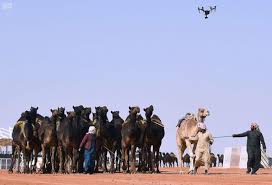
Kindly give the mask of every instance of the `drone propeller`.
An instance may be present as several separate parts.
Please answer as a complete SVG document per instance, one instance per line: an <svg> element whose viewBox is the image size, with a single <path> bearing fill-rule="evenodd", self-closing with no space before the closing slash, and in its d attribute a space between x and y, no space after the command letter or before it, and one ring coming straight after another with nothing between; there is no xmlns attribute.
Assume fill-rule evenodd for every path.
<svg viewBox="0 0 272 185"><path fill-rule="evenodd" d="M200 7L202 8L198 7L199 14L202 10L204 13L204 10L205 12L204 7Z"/></svg>
<svg viewBox="0 0 272 185"><path fill-rule="evenodd" d="M212 7L213 6L210 6L210 10L213 11L213 10L216 11L216 6Z"/></svg>

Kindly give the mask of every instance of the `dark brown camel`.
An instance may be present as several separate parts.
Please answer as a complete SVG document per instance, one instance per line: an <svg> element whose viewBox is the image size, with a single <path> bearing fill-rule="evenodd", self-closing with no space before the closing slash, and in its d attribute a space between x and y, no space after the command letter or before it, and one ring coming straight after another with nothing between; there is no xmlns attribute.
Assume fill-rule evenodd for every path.
<svg viewBox="0 0 272 185"><path fill-rule="evenodd" d="M217 154L218 160L218 168L220 165L220 163L223 168L224 156L223 154L219 155L221 154Z"/></svg>
<svg viewBox="0 0 272 185"><path fill-rule="evenodd" d="M137 125L137 114L141 112L139 107L129 107L129 115L126 119L122 126L122 132L121 130L122 138L122 163L123 163L122 167L123 171L129 173L129 172L134 173L136 172L135 161L136 163L136 150L138 139L140 138L141 132ZM131 162L129 159L129 153L131 153Z"/></svg>
<svg viewBox="0 0 272 185"><path fill-rule="evenodd" d="M113 131L115 139L115 140L114 144L117 146L113 147L116 149L116 171L120 171L121 163L121 149L122 151L121 143L122 137L121 135L122 125L124 122L124 120L120 117L119 112L120 111L111 111L112 115L112 119L111 123L114 128ZM115 152L114 150L113 152Z"/></svg>
<svg viewBox="0 0 272 185"><path fill-rule="evenodd" d="M211 165L210 163L210 167L216 167L217 160L216 156L212 153L211 154L210 159Z"/></svg>
<svg viewBox="0 0 272 185"><path fill-rule="evenodd" d="M20 165L20 153L23 152L23 172L25 173L30 171L29 164L30 166L31 159L31 155L34 148L35 150L35 154L39 153L37 147L38 143L37 138L34 136L35 124L37 113L38 108L35 108L31 107L30 111L25 111L25 112L21 114L21 116L15 125L13 129L12 136L13 140L12 141L12 162L9 171L13 173L13 168L16 161L16 158L18 158L18 165L19 163ZM19 165L17 166L17 172L20 172ZM36 160L34 164L35 166L36 164Z"/></svg>
<svg viewBox="0 0 272 185"><path fill-rule="evenodd" d="M190 163L190 157L188 153L186 153L183 157L183 161L182 159L183 163L183 167L189 167Z"/></svg>
<svg viewBox="0 0 272 185"><path fill-rule="evenodd" d="M155 115L152 116L154 109L152 105L144 109L146 118L147 128L146 127L145 143L145 147L147 156L148 170L152 172L154 172L152 155L151 146L153 146L153 152L155 157L154 161L156 166L156 172L159 173L160 173L159 168L159 157L160 147L165 134L164 127L159 117Z"/></svg>
<svg viewBox="0 0 272 185"><path fill-rule="evenodd" d="M55 163L56 159L57 139L57 135L56 126L58 121L59 123L61 119L60 117L62 113L59 108L54 110L51 109L52 114L51 118L47 117L44 118L38 131L39 135L39 140L41 141L42 155L42 162L41 169L42 173L49 172L49 168L51 168L51 172L54 173L56 172L56 165ZM47 166L47 170L46 171L45 166L50 163L50 166Z"/></svg>
<svg viewBox="0 0 272 185"><path fill-rule="evenodd" d="M95 107L96 111L96 112L94 115L94 119L93 121L96 128L96 162L95 171L98 172L98 168L102 161L103 167L103 172L107 172L107 152L106 148L110 150L111 151L113 150L112 140L111 136L108 129L109 123L107 116L107 114L108 110L106 106L102 106L104 107ZM111 152L111 159L115 160L114 159L114 157ZM111 166L111 172L114 172L113 166Z"/></svg>
<svg viewBox="0 0 272 185"><path fill-rule="evenodd" d="M77 169L78 164L79 156L80 155L78 151L80 143L86 131L87 126L84 125L84 121L82 121L82 116L84 109L85 108L81 105L82 106L76 106L78 107L73 106L74 112L69 112L67 117L63 119L61 123L60 124L59 129L57 133L58 141L59 152L59 157L60 165L59 170L60 172L64 172L64 156L68 156L69 158L72 162L70 163L66 159L66 163L70 164L72 164L68 166L67 172L73 172L73 173L77 172L78 168Z"/></svg>

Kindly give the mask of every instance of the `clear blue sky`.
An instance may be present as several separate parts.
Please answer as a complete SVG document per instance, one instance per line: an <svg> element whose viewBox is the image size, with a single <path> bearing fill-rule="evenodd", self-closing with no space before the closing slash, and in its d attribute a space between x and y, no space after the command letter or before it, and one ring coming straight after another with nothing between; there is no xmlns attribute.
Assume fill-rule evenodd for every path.
<svg viewBox="0 0 272 185"><path fill-rule="evenodd" d="M82 104L86 106L106 105L112 110L120 110L123 117L127 116L128 105L138 105L142 108L151 104L155 106L155 113L159 115L166 126L166 133L162 148L163 151L177 151L175 141L175 127L178 119L188 112L195 112L198 107L206 107L210 109L211 115L207 120L208 127L214 136L228 135L244 131L249 128L250 122L255 121L259 123L264 134L268 147L271 148L272 114L271 108L272 102L271 70L272 66L272 17L271 13L272 1L268 0L260 1L230 0L208 1L218 6L218 11L210 16L208 20L198 13L197 6L202 4L200 0L189 0L185 1L175 0L110 0L88 1L62 0L56 1L12 0L12 7L0 9L0 71L1 94L0 99L1 110L0 115L0 127L12 126L23 111L33 106L39 106L39 112L44 115L49 115L49 109L64 105L69 111L73 105ZM222 152L225 146L243 145L246 139L221 139L216 141L212 149L216 152ZM0 3L7 2L9 0L1 0Z"/></svg>

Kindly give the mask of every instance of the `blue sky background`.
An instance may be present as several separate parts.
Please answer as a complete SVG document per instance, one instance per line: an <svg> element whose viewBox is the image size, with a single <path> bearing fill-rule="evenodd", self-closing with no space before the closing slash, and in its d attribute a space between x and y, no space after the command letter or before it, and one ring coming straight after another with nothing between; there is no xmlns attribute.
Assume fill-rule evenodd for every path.
<svg viewBox="0 0 272 185"><path fill-rule="evenodd" d="M207 107L211 112L211 116L206 120L209 129L214 136L229 135L247 130L251 122L255 121L259 123L265 137L268 147L271 148L272 140L270 134L272 130L271 122L272 118L271 108L272 102L271 72L272 64L272 17L271 12L272 2L268 0L260 1L231 0L227 1L173 0L168 1L162 0L109 0L89 1L61 0L57 1L1 0L0 3L12 2L12 7L0 10L0 77L1 91L0 102L1 106L0 117L0 126L6 128L13 125L19 117L21 112L33 106L39 106L39 112L43 115L50 115L49 109L64 105L70 111L72 106L82 104L86 106L107 105L110 110L120 110L122 117L126 118L129 105L138 105L142 108L153 104L155 108L155 113L159 115L165 124L166 132L162 147L163 151L177 151L175 141L175 127L178 119L188 112L196 112L198 107ZM222 152L225 146L245 145L245 139L229 139L216 139L213 148L215 153ZM217 12L211 15L207 21L198 13L197 6L210 4L218 6Z"/></svg>

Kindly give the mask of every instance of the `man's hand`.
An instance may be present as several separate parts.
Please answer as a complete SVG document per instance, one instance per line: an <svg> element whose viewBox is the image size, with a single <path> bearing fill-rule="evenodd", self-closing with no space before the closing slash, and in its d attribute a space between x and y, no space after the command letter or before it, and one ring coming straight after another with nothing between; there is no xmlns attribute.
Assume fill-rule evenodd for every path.
<svg viewBox="0 0 272 185"><path fill-rule="evenodd" d="M80 153L81 149L81 148L79 148L78 150Z"/></svg>

